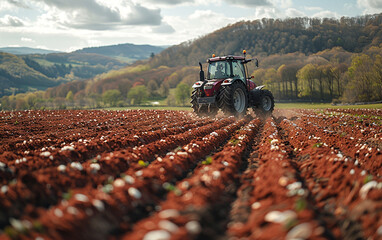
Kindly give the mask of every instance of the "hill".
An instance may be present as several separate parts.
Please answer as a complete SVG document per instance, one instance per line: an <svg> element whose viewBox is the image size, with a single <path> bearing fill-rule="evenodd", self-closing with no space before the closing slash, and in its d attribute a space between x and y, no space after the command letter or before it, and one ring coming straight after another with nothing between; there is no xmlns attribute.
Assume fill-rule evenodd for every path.
<svg viewBox="0 0 382 240"><path fill-rule="evenodd" d="M23 59L12 54L4 53L0 52L0 95L7 95L34 89L36 90L40 89L45 89L48 87L56 86L60 83L54 79L48 77L32 68L27 65Z"/></svg>
<svg viewBox="0 0 382 240"><path fill-rule="evenodd" d="M3 50L3 56L0 75L1 75L0 87L1 85L0 97L6 95L36 90L44 90L48 87L55 86L62 83L93 78L97 75L113 70L116 70L136 61L148 58L152 55L162 51L164 47L159 47L147 45L121 44L119 45L91 48L87 48L70 53L56 52L48 50L19 47L0 48L0 54ZM15 74L14 69L18 69L25 74ZM34 76L38 74L38 80L29 76Z"/></svg>
<svg viewBox="0 0 382 240"><path fill-rule="evenodd" d="M60 51L49 50L36 48L22 47L2 47L4 48L0 48L0 52L10 53L11 54L18 55L37 54L46 54L53 53L57 53Z"/></svg>
<svg viewBox="0 0 382 240"><path fill-rule="evenodd" d="M156 54L166 49L163 47L148 45L121 44L115 45L96 47L86 48L78 50L73 53L92 53L111 57L130 62L130 63L135 61L149 58L152 54Z"/></svg>
<svg viewBox="0 0 382 240"><path fill-rule="evenodd" d="M0 52L0 96L8 95L30 91L41 90L75 80L82 80L91 78L99 74L124 67L127 64L113 58L101 55L88 53L60 53L40 54L18 55Z"/></svg>

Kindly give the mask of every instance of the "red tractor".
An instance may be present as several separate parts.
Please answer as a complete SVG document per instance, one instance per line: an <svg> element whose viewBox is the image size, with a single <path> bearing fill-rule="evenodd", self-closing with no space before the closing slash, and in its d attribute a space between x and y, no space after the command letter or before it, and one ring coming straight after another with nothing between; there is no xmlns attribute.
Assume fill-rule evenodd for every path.
<svg viewBox="0 0 382 240"><path fill-rule="evenodd" d="M244 56L234 56L230 55L221 57L213 57L208 59L208 70L206 79L202 65L199 61L200 69L200 80L193 85L193 90L191 98L192 107L195 113L200 116L215 116L220 108L226 115L233 115L239 117L245 115L248 107L252 107L255 113L259 116L271 114L274 108L274 99L272 93L268 90L263 89L265 86L258 86L250 79L254 77L248 75L247 63L254 61L258 68L258 59L246 59L244 50Z"/></svg>

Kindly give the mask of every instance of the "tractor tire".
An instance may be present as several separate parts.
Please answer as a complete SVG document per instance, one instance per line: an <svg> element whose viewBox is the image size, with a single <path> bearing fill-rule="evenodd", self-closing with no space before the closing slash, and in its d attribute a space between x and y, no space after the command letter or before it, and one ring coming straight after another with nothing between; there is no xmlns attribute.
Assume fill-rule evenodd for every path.
<svg viewBox="0 0 382 240"><path fill-rule="evenodd" d="M243 117L246 113L248 106L248 94L245 86L241 82L237 81L232 84L226 86L222 86L221 91L219 92L217 101L218 103L218 107L227 115L232 115L238 117Z"/></svg>
<svg viewBox="0 0 382 240"><path fill-rule="evenodd" d="M254 107L253 110L258 117L266 117L271 115L274 109L274 98L272 93L268 90L261 90L260 99L259 105Z"/></svg>
<svg viewBox="0 0 382 240"><path fill-rule="evenodd" d="M191 106L193 110L194 113L200 117L204 117L207 116L211 117L215 117L217 110L215 110L215 108L210 107L210 110L208 106L209 105L199 105L197 99L200 95L201 95L199 90L198 89L194 89L191 96Z"/></svg>

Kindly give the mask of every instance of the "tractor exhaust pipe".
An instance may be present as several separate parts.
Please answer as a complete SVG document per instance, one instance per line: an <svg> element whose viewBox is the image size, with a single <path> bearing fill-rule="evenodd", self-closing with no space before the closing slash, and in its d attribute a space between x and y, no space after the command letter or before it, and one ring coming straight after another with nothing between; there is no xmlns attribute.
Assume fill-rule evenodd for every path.
<svg viewBox="0 0 382 240"><path fill-rule="evenodd" d="M199 62L200 70L200 81L205 81L205 76L201 62Z"/></svg>

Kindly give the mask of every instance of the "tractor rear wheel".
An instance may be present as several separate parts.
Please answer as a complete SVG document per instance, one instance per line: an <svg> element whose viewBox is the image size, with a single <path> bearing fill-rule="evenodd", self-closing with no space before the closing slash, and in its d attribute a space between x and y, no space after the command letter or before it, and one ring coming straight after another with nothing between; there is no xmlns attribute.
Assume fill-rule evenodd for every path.
<svg viewBox="0 0 382 240"><path fill-rule="evenodd" d="M223 86L220 91L218 97L218 107L227 115L233 115L237 117L240 117L245 115L248 107L248 96L246 88L241 82L237 81L230 85L224 86Z"/></svg>

